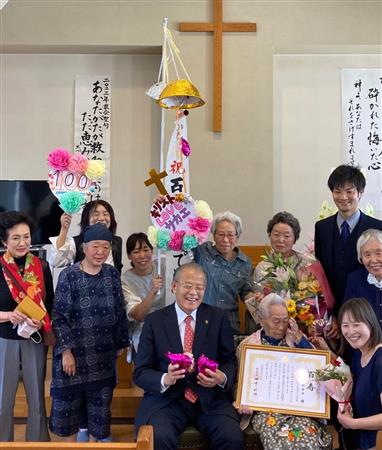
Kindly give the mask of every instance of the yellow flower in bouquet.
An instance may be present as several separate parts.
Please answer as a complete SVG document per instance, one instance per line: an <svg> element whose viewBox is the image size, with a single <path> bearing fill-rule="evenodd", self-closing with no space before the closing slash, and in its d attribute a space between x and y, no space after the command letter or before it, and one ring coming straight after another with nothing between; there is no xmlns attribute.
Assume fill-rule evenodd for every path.
<svg viewBox="0 0 382 450"><path fill-rule="evenodd" d="M307 276L309 277L306 277L298 283L297 288L293 296L300 300L305 298L317 296L315 295L321 295L322 293L320 285L317 279L312 276Z"/></svg>
<svg viewBox="0 0 382 450"><path fill-rule="evenodd" d="M307 326L311 325L314 321L315 319L314 315L310 312L311 310L310 306L306 305L298 309L297 316L297 320L301 322L303 325Z"/></svg>
<svg viewBox="0 0 382 450"><path fill-rule="evenodd" d="M288 299L287 302L287 308L289 317L294 318L296 317L297 313L296 307L296 303L294 300L290 299Z"/></svg>
<svg viewBox="0 0 382 450"><path fill-rule="evenodd" d="M313 280L310 286L309 290L317 295L322 293L320 285L317 279L316 279L314 280Z"/></svg>
<svg viewBox="0 0 382 450"><path fill-rule="evenodd" d="M306 281L300 281L298 284L297 289L300 291L308 289L309 283Z"/></svg>

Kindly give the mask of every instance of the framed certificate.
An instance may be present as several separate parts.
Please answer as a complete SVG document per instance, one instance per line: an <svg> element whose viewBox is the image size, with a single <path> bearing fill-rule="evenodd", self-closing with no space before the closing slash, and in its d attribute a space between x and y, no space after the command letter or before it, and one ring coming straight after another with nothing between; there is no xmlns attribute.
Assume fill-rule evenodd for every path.
<svg viewBox="0 0 382 450"><path fill-rule="evenodd" d="M317 369L322 368L331 361L329 351L310 349L301 349L271 346L243 344L241 354L236 405L246 405L256 411L268 411L319 418L330 418L330 407L329 398L323 389L315 382L313 372Z"/></svg>

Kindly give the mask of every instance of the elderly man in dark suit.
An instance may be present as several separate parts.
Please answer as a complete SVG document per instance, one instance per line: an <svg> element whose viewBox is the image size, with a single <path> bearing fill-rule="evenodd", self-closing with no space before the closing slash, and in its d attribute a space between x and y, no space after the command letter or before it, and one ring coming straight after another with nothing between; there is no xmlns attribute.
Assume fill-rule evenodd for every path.
<svg viewBox="0 0 382 450"><path fill-rule="evenodd" d="M145 393L136 417L136 427L146 424L154 425L154 446L155 450L176 449L178 437L188 424L192 424L209 437L211 442L211 448L222 450L238 450L244 448L242 433L239 426L239 418L232 405L230 390L234 382L237 368L231 327L224 311L210 305L202 304L206 283L206 277L202 267L192 262L179 267L175 273L172 288L176 298L176 302L165 308L150 314L145 321L137 354L134 380L137 385L144 389ZM206 369L205 374L195 372L187 373L176 364L171 364L166 356L166 352L181 353L192 350L195 361L202 354L218 362L219 366L216 372Z"/></svg>
<svg viewBox="0 0 382 450"><path fill-rule="evenodd" d="M366 215L359 210L359 202L365 189L366 181L360 169L349 165L340 165L329 175L328 186L332 192L333 200L338 209L338 213L315 223L315 255L322 265L327 277L336 300L334 311L335 317L342 303L348 274L362 267L357 258L356 243L362 232L370 228L382 230L382 221L376 219ZM327 337L336 337L338 333L337 323L334 318L331 332Z"/></svg>

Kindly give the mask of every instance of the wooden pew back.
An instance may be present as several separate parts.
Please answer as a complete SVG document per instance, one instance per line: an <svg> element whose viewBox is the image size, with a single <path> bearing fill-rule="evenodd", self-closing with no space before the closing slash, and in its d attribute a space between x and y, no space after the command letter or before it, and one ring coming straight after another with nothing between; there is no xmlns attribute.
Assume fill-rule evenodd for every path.
<svg viewBox="0 0 382 450"><path fill-rule="evenodd" d="M6 449L21 450L32 449L36 450L45 449L54 450L58 449L73 450L111 450L120 450L124 449L137 450L154 450L153 437L153 427L149 425L145 425L140 428L136 443L126 443L120 442L104 443L94 442L96 443L58 442L0 442L0 449Z"/></svg>

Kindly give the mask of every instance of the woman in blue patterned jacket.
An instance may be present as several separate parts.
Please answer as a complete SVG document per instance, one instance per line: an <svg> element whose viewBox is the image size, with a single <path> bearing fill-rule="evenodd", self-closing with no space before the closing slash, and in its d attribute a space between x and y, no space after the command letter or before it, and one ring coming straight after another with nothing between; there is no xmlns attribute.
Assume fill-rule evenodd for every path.
<svg viewBox="0 0 382 450"><path fill-rule="evenodd" d="M83 249L85 256L83 260L67 268L60 274L53 310L53 327L57 340L53 355L53 368L51 389L52 403L52 410L50 418L50 429L56 434L74 442L80 424L81 414L81 406L85 401L86 407L90 441L101 441L109 437L111 417L110 407L115 380L115 363L117 356L128 345L128 329L119 274L116 268L105 263L111 248L112 234L103 224L97 223L85 229L83 236Z"/></svg>

